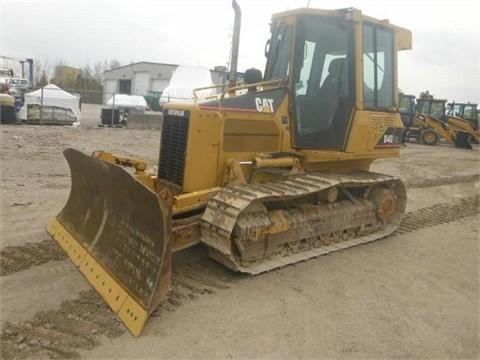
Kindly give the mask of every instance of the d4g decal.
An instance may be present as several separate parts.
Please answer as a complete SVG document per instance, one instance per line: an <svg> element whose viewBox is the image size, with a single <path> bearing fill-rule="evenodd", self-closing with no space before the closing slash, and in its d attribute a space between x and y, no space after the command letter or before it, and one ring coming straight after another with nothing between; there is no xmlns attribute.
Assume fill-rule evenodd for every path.
<svg viewBox="0 0 480 360"><path fill-rule="evenodd" d="M375 148L396 148L400 147L403 128L393 127L389 127L379 140L376 145Z"/></svg>

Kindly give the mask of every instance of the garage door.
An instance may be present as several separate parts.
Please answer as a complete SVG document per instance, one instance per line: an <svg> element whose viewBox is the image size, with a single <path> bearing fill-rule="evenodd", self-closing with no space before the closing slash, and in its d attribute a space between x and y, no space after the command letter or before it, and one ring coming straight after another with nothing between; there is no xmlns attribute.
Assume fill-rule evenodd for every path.
<svg viewBox="0 0 480 360"><path fill-rule="evenodd" d="M149 72L136 72L134 75L134 79L133 94L136 95L141 95L141 96L145 95L148 89L149 89L150 81L150 76Z"/></svg>

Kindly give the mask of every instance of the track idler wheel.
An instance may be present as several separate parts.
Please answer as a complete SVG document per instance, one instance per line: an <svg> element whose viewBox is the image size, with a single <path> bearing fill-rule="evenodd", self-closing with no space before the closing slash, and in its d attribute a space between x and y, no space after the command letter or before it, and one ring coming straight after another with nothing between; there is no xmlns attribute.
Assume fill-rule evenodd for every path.
<svg viewBox="0 0 480 360"><path fill-rule="evenodd" d="M369 197L371 201L375 204L376 208L376 216L380 221L385 222L394 214L396 206L396 201L395 194L393 190L382 186L374 188L370 193Z"/></svg>

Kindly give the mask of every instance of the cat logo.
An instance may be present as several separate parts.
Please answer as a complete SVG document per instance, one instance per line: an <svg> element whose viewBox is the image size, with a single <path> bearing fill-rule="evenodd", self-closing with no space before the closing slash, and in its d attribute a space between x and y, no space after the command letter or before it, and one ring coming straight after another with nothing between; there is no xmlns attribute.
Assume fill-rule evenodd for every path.
<svg viewBox="0 0 480 360"><path fill-rule="evenodd" d="M255 100L256 110L259 112L274 112L274 105L273 107L274 100L272 99L262 98L256 97Z"/></svg>

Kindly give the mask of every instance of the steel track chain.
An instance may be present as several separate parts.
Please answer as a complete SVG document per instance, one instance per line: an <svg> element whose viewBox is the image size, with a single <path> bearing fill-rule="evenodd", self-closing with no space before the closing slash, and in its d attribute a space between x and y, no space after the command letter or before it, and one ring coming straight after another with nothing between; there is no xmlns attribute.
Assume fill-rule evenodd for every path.
<svg viewBox="0 0 480 360"><path fill-rule="evenodd" d="M7 246L0 251L0 276L4 276L12 274L16 272L25 270L33 266L40 265L52 261L64 260L67 256L59 247L55 241L48 239L38 242L31 242L17 246ZM428 179L407 183L409 188L424 188L462 183L479 181L479 174L475 175L469 175L450 177L443 177L432 179ZM423 226L416 220L417 214L421 214L422 209L420 209L406 214L400 227L395 234L405 231L403 224L407 224L411 229L415 229L428 226L432 226L438 223L438 220L430 220L426 223L433 224ZM447 213L454 216L456 222L458 215L462 213L461 209L457 208L455 203L440 203L428 208L435 208L435 211L440 211L445 206L453 206L454 210ZM475 215L474 212L466 216Z"/></svg>

